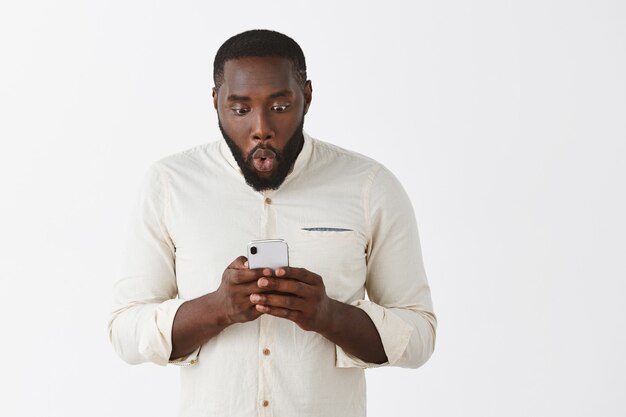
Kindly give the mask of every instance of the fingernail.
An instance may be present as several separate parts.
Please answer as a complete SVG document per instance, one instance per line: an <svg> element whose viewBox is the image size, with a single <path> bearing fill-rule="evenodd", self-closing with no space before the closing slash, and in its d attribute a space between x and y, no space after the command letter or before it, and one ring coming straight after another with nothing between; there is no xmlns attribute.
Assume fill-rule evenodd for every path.
<svg viewBox="0 0 626 417"><path fill-rule="evenodd" d="M244 263L244 267L248 268L248 261L245 261Z"/></svg>
<svg viewBox="0 0 626 417"><path fill-rule="evenodd" d="M279 269L277 269L276 274L278 276L283 276L285 274L285 270L281 268Z"/></svg>
<svg viewBox="0 0 626 417"><path fill-rule="evenodd" d="M264 287L268 286L269 282L267 279L261 278L260 280L259 278L258 284L259 286Z"/></svg>
<svg viewBox="0 0 626 417"><path fill-rule="evenodd" d="M256 302L260 301L260 296L257 294L252 294L250 297L250 298L252 302Z"/></svg>

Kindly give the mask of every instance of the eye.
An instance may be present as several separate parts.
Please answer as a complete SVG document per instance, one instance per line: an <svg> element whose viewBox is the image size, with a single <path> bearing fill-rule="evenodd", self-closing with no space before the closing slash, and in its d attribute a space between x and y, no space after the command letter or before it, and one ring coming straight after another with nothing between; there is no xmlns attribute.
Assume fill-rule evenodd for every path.
<svg viewBox="0 0 626 417"><path fill-rule="evenodd" d="M237 116L245 116L250 110L246 108L237 107L231 109L233 113Z"/></svg>
<svg viewBox="0 0 626 417"><path fill-rule="evenodd" d="M273 106L272 109L273 110L278 113L280 113L284 112L288 109L289 105L275 105L277 106Z"/></svg>

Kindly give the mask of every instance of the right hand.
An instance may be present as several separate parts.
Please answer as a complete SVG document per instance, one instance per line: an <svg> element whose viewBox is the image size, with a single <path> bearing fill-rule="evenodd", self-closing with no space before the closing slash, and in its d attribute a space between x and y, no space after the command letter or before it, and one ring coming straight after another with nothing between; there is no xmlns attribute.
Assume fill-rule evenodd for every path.
<svg viewBox="0 0 626 417"><path fill-rule="evenodd" d="M259 277L272 277L272 270L268 268L260 269L248 269L247 258L242 255L233 261L224 271L222 277L222 281L215 294L218 298L219 305L223 307L228 325L236 323L242 323L254 320L263 314L256 309L255 305L250 300L250 295L254 293L261 293L257 284Z"/></svg>

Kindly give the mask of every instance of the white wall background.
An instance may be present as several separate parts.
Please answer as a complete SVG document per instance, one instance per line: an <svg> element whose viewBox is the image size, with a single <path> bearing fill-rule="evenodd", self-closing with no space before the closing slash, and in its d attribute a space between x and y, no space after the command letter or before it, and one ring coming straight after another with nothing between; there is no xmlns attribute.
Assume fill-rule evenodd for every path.
<svg viewBox="0 0 626 417"><path fill-rule="evenodd" d="M330 2L86 1L7 1L0 6L0 246L1 416L100 416L175 415L177 409L178 369L145 365L130 367L116 357L107 339L106 324L129 212L142 175L152 161L203 142L220 138L210 101L211 67L216 48L229 36L249 28L273 28L293 36L305 50L315 97L305 128L312 135L377 158L397 174L413 200L420 227L425 262L440 323L435 355L421 370L385 369L368 371L370 416L626 416L626 268L624 263L626 226L626 3L619 0L441 1Z"/></svg>

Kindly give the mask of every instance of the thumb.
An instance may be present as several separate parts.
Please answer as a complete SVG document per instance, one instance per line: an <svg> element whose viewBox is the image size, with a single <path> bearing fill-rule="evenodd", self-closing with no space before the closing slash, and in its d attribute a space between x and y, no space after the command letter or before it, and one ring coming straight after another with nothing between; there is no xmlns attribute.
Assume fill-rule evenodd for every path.
<svg viewBox="0 0 626 417"><path fill-rule="evenodd" d="M230 269L248 269L248 261L246 257L244 256L239 256L227 267Z"/></svg>

